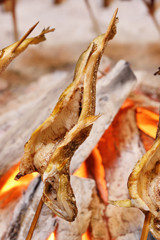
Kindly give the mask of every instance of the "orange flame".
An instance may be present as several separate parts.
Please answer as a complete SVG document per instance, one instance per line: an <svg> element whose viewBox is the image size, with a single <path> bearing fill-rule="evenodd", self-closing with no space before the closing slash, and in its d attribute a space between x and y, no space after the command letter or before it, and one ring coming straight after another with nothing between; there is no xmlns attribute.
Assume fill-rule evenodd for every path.
<svg viewBox="0 0 160 240"><path fill-rule="evenodd" d="M93 175L96 181L97 187L99 191L101 197L104 202L107 203L108 199L107 185L106 183L105 176L105 172L104 167L102 162L102 158L98 148L97 145L92 151L91 155L88 157L87 161L83 162L80 167L80 168L77 169L73 175L76 176L86 178L88 177L88 171Z"/></svg>
<svg viewBox="0 0 160 240"><path fill-rule="evenodd" d="M76 176L84 178L87 178L88 176L87 168L86 163L87 162L83 162L79 168L75 171L73 175Z"/></svg>
<svg viewBox="0 0 160 240"><path fill-rule="evenodd" d="M82 235L82 240L90 240L89 234L88 231ZM56 238L55 237L55 233L54 232L52 233L51 234L47 239L48 240L55 240Z"/></svg>
<svg viewBox="0 0 160 240"><path fill-rule="evenodd" d="M28 186L32 179L36 177L38 173L33 173L22 178L18 181L15 181L14 178L18 172L19 170L19 163L14 166L7 172L1 177L0 182L0 208L4 208L7 205L14 200L18 199L22 194L23 190L26 190Z"/></svg>
<svg viewBox="0 0 160 240"><path fill-rule="evenodd" d="M159 116L158 114L151 111L147 109L142 107L139 107L135 110L137 110L136 116L137 124L140 130L142 131L151 137L155 139L156 135L158 122L159 120Z"/></svg>
<svg viewBox="0 0 160 240"><path fill-rule="evenodd" d="M127 98L129 99L126 99L120 109L120 111L126 109L134 107L134 103L131 99Z"/></svg>
<svg viewBox="0 0 160 240"><path fill-rule="evenodd" d="M107 204L108 199L108 195L106 179L105 178L105 171L104 166L102 161L102 157L98 147L96 144L96 146L92 151L90 155L87 159L86 161L87 167L89 174L89 176L94 178L96 182L96 185L100 195L101 199Z"/></svg>
<svg viewBox="0 0 160 240"><path fill-rule="evenodd" d="M48 240L55 240L55 233L54 232L52 233L51 234L47 239Z"/></svg>
<svg viewBox="0 0 160 240"><path fill-rule="evenodd" d="M93 165L94 163L94 176L96 181L97 187L99 191L100 195L104 202L105 203L107 204L108 200L108 196L107 185L105 177L105 171L102 159L102 157L98 148L98 146L96 146L92 151L91 155L93 156L94 161Z"/></svg>
<svg viewBox="0 0 160 240"><path fill-rule="evenodd" d="M82 235L82 240L90 240L89 232L88 231Z"/></svg>

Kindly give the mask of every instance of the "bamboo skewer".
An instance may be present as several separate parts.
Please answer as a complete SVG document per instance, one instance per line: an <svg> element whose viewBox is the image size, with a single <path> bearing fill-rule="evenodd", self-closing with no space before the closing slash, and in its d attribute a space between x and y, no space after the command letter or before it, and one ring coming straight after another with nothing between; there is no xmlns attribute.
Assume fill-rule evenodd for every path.
<svg viewBox="0 0 160 240"><path fill-rule="evenodd" d="M146 212L145 217L144 223L141 236L140 240L147 240L148 235L149 231L149 226L151 218L151 213L150 212Z"/></svg>
<svg viewBox="0 0 160 240"><path fill-rule="evenodd" d="M13 21L14 33L15 40L18 41L18 33L17 26L16 11L16 0L12 0L12 17Z"/></svg>
<svg viewBox="0 0 160 240"><path fill-rule="evenodd" d="M103 6L106 7L108 7L110 5L111 1L112 0L104 0L103 2Z"/></svg>
<svg viewBox="0 0 160 240"><path fill-rule="evenodd" d="M155 26L159 34L160 34L160 26L155 16L155 1L154 0L149 3L145 0L143 0L143 2L147 8L148 10L149 15L150 15Z"/></svg>
<svg viewBox="0 0 160 240"><path fill-rule="evenodd" d="M64 0L54 0L55 5L56 4L60 4L64 2Z"/></svg>
<svg viewBox="0 0 160 240"><path fill-rule="evenodd" d="M43 202L42 198L41 198L35 214L30 227L28 234L26 238L26 240L31 240L32 236L38 220L43 204Z"/></svg>
<svg viewBox="0 0 160 240"><path fill-rule="evenodd" d="M91 20L93 24L93 26L97 35L100 35L101 32L100 29L98 22L93 13L91 6L89 2L89 0L85 0L86 5L90 16Z"/></svg>

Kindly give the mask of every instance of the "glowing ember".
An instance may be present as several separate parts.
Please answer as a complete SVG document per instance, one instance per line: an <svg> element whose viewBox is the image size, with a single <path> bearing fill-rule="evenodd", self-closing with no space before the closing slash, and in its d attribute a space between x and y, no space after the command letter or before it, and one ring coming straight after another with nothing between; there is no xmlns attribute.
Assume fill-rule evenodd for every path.
<svg viewBox="0 0 160 240"><path fill-rule="evenodd" d="M128 109L128 108L132 108L134 106L134 102L130 99L126 99L122 106L121 107L120 111L121 110Z"/></svg>
<svg viewBox="0 0 160 240"><path fill-rule="evenodd" d="M106 185L105 174L104 165L103 167L102 159L101 155L97 146L92 150L92 152L86 161L81 164L80 168L75 171L74 176L76 176L86 178L88 177L88 173L91 173L96 181L97 187L99 191L101 197L105 203L107 203L108 197L107 189Z"/></svg>
<svg viewBox="0 0 160 240"><path fill-rule="evenodd" d="M26 189L31 180L37 176L37 173L33 173L26 176L18 181L15 181L14 179L15 175L19 172L19 164L18 164L10 176L7 180L3 187L0 190L2 195L5 192L9 191L11 189L19 186L20 187Z"/></svg>
<svg viewBox="0 0 160 240"><path fill-rule="evenodd" d="M73 175L76 176L86 178L88 177L87 167L85 162L83 162L79 168L75 171Z"/></svg>
<svg viewBox="0 0 160 240"><path fill-rule="evenodd" d="M47 240L55 240L55 235L56 234L52 233L51 234Z"/></svg>
<svg viewBox="0 0 160 240"><path fill-rule="evenodd" d="M157 127L159 119L159 115L150 111L151 110L145 109L147 108L138 107L137 110L136 116L137 124L140 130L142 131L151 137L154 138L156 137Z"/></svg>
<svg viewBox="0 0 160 240"><path fill-rule="evenodd" d="M108 196L107 185L105 177L105 171L102 159L102 157L98 148L98 146L97 146L92 150L91 157L90 165L92 160L92 164L93 168L92 172L96 181L96 184L99 191L101 197L103 201L107 204L108 200Z"/></svg>
<svg viewBox="0 0 160 240"><path fill-rule="evenodd" d="M82 240L90 240L90 237L88 231L82 235Z"/></svg>

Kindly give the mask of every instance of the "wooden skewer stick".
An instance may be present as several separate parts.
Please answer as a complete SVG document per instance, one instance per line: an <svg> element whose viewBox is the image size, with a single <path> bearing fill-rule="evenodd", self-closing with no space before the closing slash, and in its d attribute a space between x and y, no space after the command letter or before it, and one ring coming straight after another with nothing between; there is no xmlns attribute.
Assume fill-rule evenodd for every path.
<svg viewBox="0 0 160 240"><path fill-rule="evenodd" d="M100 29L98 22L93 13L91 6L89 2L89 0L85 0L86 5L90 16L91 20L93 24L93 26L97 35L100 35L101 32Z"/></svg>
<svg viewBox="0 0 160 240"><path fill-rule="evenodd" d="M37 25L39 23L38 21L35 25L30 28L24 36L20 39L12 50L13 53L18 47L19 45L20 47L20 45L28 36L34 29Z"/></svg>
<svg viewBox="0 0 160 240"><path fill-rule="evenodd" d="M145 0L143 0L143 2L147 8L148 10L148 12L151 17L154 24L157 29L159 34L160 34L160 26L155 16L155 12L154 8L155 2L154 0L149 2Z"/></svg>
<svg viewBox="0 0 160 240"><path fill-rule="evenodd" d="M54 0L55 5L56 4L60 4L64 2L64 0Z"/></svg>
<svg viewBox="0 0 160 240"><path fill-rule="evenodd" d="M104 0L103 5L104 7L108 7L110 3L110 0Z"/></svg>
<svg viewBox="0 0 160 240"><path fill-rule="evenodd" d="M12 17L13 21L14 33L15 41L18 41L18 32L17 27L16 12L16 0L12 0Z"/></svg>
<svg viewBox="0 0 160 240"><path fill-rule="evenodd" d="M30 227L28 234L26 238L26 240L31 240L32 236L38 220L43 204L43 202L42 198L41 198L35 214Z"/></svg>
<svg viewBox="0 0 160 240"><path fill-rule="evenodd" d="M148 235L149 231L149 226L151 218L151 213L150 212L146 212L145 217L144 223L142 231L141 238L140 240L147 240Z"/></svg>

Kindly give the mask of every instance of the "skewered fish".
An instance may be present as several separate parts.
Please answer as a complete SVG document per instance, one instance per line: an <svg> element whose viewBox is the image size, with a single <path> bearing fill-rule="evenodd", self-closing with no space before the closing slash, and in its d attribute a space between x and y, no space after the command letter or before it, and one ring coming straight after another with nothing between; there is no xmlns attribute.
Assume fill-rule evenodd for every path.
<svg viewBox="0 0 160 240"><path fill-rule="evenodd" d="M73 81L61 95L52 113L41 126L37 128L25 146L24 155L21 160L20 167L20 172L17 174L16 179L35 171L39 172L44 183L43 197L42 198L44 202L54 213L68 221L74 221L77 214L76 202L72 188L70 184L69 168L71 159L74 153L77 149L85 140L88 136L91 130L93 123L99 116L95 116L96 81L97 72L100 60L105 47L106 43L113 38L116 32L116 19L117 10L116 10L106 33L99 36L92 41L88 48L80 57L77 63Z"/></svg>

